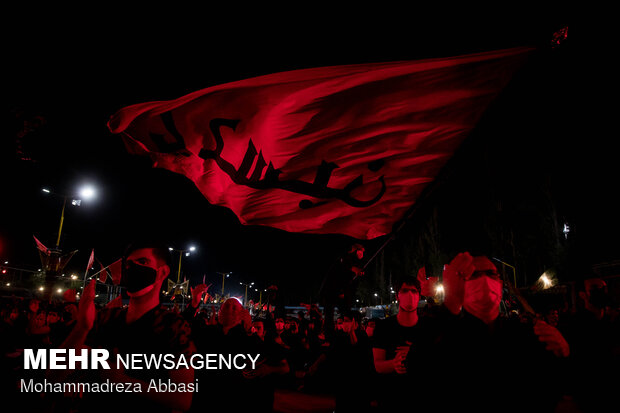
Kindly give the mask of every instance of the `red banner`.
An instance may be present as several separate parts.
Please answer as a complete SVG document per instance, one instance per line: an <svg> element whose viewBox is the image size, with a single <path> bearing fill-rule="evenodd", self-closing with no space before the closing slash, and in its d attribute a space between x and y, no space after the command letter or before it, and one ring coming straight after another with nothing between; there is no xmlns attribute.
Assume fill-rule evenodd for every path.
<svg viewBox="0 0 620 413"><path fill-rule="evenodd" d="M108 274L108 269L98 260L100 259L96 259L100 266L99 276L98 278L99 282L104 283L106 282Z"/></svg>
<svg viewBox="0 0 620 413"><path fill-rule="evenodd" d="M113 133L122 133L128 150L132 153L150 155L155 166L182 174L193 181L209 202L230 208L243 224L270 226L293 232L346 234L359 239L370 239L389 233L393 224L402 218L476 124L487 106L505 86L533 49L518 48L449 58L402 62L337 66L278 73L207 88L171 101L149 102L123 108L110 119L108 126Z"/></svg>
<svg viewBox="0 0 620 413"><path fill-rule="evenodd" d="M43 244L33 235L33 237L34 239L38 250L46 255L50 255L50 252L48 248Z"/></svg>
<svg viewBox="0 0 620 413"><path fill-rule="evenodd" d="M86 269L85 274L89 273L88 272L91 268L94 262L94 249L92 249Z"/></svg>
<svg viewBox="0 0 620 413"><path fill-rule="evenodd" d="M118 285L119 284L121 279L122 265L122 259L118 259L118 260L108 266L108 271L114 285Z"/></svg>

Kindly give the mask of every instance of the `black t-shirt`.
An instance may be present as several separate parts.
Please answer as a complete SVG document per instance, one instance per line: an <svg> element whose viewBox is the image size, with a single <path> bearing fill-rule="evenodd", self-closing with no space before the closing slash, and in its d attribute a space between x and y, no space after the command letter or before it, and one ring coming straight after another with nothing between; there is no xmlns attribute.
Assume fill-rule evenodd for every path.
<svg viewBox="0 0 620 413"><path fill-rule="evenodd" d="M373 336L373 340L372 347L382 349L386 351L385 360L392 360L395 356L397 347L406 345L410 342L412 350L422 342L427 333L429 327L425 319L420 318L414 326L408 327L403 326L398 323L397 316L393 316L376 322L376 327Z"/></svg>
<svg viewBox="0 0 620 413"><path fill-rule="evenodd" d="M377 322L372 342L372 347L385 350L385 360L390 360L395 357L397 347L410 344L409 357L415 359L425 356L429 345L430 331L430 326L425 318L420 318L414 326L406 327L399 324L397 317L393 316ZM412 380L416 378L418 372L412 372L409 367L406 374L399 374L395 372L377 375L377 398L382 411L390 411L399 407L411 403L411 393L408 389Z"/></svg>
<svg viewBox="0 0 620 413"><path fill-rule="evenodd" d="M110 363L116 365L116 352L120 355L134 354L184 354L188 359L192 352L192 347L186 328L183 328L185 321L178 313L169 310L162 306L157 306L132 323L126 322L127 308L104 309L99 312L93 328L87 337L86 344L94 348L106 348L110 353ZM171 410L144 397L151 379L167 381L170 370L160 367L160 369L125 369L124 374L143 381L147 384L142 386L142 394L136 393L92 393L84 395L85 411L98 411L102 409L108 412L112 409L115 413L127 411L135 412L137 405L141 410L151 412L167 412ZM95 377L97 370L81 371L87 375L78 381L86 382L104 381L99 377Z"/></svg>
<svg viewBox="0 0 620 413"><path fill-rule="evenodd" d="M566 370L565 360L555 357L535 335L531 324L500 317L488 325L465 311L455 316L443 308L432 318L425 319L433 328L426 341L430 343L423 356L410 351L407 361L407 368L410 373L410 388L416 391L416 407L422 410L446 411L507 412L552 412L558 399L558 381Z"/></svg>
<svg viewBox="0 0 620 413"><path fill-rule="evenodd" d="M590 311L580 310L575 315L566 317L563 327L563 331L570 347L571 374L570 391L579 407L585 412L605 410L609 406L618 405L620 398L618 394L619 382L617 373L620 369L620 319L615 312L605 314L601 319L597 319Z"/></svg>

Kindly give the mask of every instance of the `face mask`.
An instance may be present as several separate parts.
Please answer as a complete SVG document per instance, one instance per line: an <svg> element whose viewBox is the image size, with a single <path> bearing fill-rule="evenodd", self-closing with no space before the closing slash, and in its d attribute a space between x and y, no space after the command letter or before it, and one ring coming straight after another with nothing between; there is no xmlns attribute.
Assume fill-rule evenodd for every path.
<svg viewBox="0 0 620 413"><path fill-rule="evenodd" d="M496 318L499 314L499 306L502 296L502 283L487 276L482 276L465 282L465 296L463 306L466 311L488 324Z"/></svg>
<svg viewBox="0 0 620 413"><path fill-rule="evenodd" d="M349 333L351 331L352 327L352 323L350 322L344 322L342 325L342 331L346 333Z"/></svg>
<svg viewBox="0 0 620 413"><path fill-rule="evenodd" d="M419 303L419 294L409 291L407 292L400 292L398 295L399 305L400 309L406 312L410 312L417 311L417 307Z"/></svg>
<svg viewBox="0 0 620 413"><path fill-rule="evenodd" d="M120 285L126 287L129 294L135 293L144 289L150 286L152 287L156 280L157 275L157 271L153 268L136 264L129 262L123 267ZM144 292L151 291L149 290Z"/></svg>
<svg viewBox="0 0 620 413"><path fill-rule="evenodd" d="M602 309L608 305L609 305L609 295L606 293L604 288L592 288L590 291L590 295L589 300L591 305L599 309Z"/></svg>

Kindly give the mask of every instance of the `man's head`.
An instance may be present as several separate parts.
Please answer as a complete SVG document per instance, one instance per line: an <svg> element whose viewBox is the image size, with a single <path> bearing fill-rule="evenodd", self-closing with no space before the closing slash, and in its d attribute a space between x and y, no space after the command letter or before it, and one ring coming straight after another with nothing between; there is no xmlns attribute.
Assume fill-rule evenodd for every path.
<svg viewBox="0 0 620 413"><path fill-rule="evenodd" d="M223 327L227 328L231 328L242 322L242 318L244 309L239 301L235 298L229 298L221 305L218 316L218 321Z"/></svg>
<svg viewBox="0 0 620 413"><path fill-rule="evenodd" d="M40 302L38 299L34 299L34 298L30 300L28 305L29 311L35 314L37 313L40 307Z"/></svg>
<svg viewBox="0 0 620 413"><path fill-rule="evenodd" d="M74 302L67 302L69 303L64 303L63 308L63 320L65 323L69 323L77 318L78 307L77 306Z"/></svg>
<svg viewBox="0 0 620 413"><path fill-rule="evenodd" d="M358 243L356 243L351 246L349 253L355 256L356 258L361 260L363 258L365 250L363 246Z"/></svg>
<svg viewBox="0 0 620 413"><path fill-rule="evenodd" d="M9 319L12 321L18 320L16 319L19 318L20 313L18 308L14 307L16 308L12 308L10 314Z"/></svg>
<svg viewBox="0 0 620 413"><path fill-rule="evenodd" d="M466 311L487 323L496 319L499 314L499 307L502 297L502 281L494 264L485 256L475 256L473 260L474 271L470 278L465 281L465 289L463 307Z"/></svg>
<svg viewBox="0 0 620 413"><path fill-rule="evenodd" d="M42 327L46 325L47 315L46 311L42 310L41 310L37 312L35 319L35 325L38 327Z"/></svg>
<svg viewBox="0 0 620 413"><path fill-rule="evenodd" d="M259 338L264 339L265 335L264 321L260 319L258 319L253 321L252 326L252 332L258 336Z"/></svg>
<svg viewBox="0 0 620 413"><path fill-rule="evenodd" d="M554 327L557 327L559 320L559 310L555 308L550 308L544 315L545 321L550 325Z"/></svg>
<svg viewBox="0 0 620 413"><path fill-rule="evenodd" d="M372 337L373 336L376 325L377 319L373 318L373 319L368 320L365 331L368 337Z"/></svg>
<svg viewBox="0 0 620 413"><path fill-rule="evenodd" d="M280 333L283 331L284 331L285 325L284 319L281 317L277 317L275 320L275 327L277 332Z"/></svg>
<svg viewBox="0 0 620 413"><path fill-rule="evenodd" d="M53 310L49 310L47 314L47 324L49 325L57 323L59 320L60 322L60 317L58 313L54 308Z"/></svg>
<svg viewBox="0 0 620 413"><path fill-rule="evenodd" d="M299 324L297 320L295 319L291 319L289 323L289 327L288 329L291 333L295 334L298 333L299 328Z"/></svg>
<svg viewBox="0 0 620 413"><path fill-rule="evenodd" d="M123 258L123 262L121 280L121 285L125 287L130 298L139 297L151 294L155 294L159 295L159 291L163 282L168 276L170 272L168 261L169 254L167 249L159 243L155 242L138 242L129 246L126 250Z"/></svg>
<svg viewBox="0 0 620 413"><path fill-rule="evenodd" d="M582 289L579 293L579 297L586 303L586 307L601 310L605 308L609 303L609 299L608 288L606 282L600 278L591 278L584 280Z"/></svg>
<svg viewBox="0 0 620 413"><path fill-rule="evenodd" d="M420 282L415 276L404 276L397 285L397 296L399 307L399 311L408 312L413 312L417 311L418 303L419 303L421 287Z"/></svg>
<svg viewBox="0 0 620 413"><path fill-rule="evenodd" d="M352 311L348 311L343 315L342 331L348 334L352 330L356 330L360 325L361 320L361 316L359 312Z"/></svg>

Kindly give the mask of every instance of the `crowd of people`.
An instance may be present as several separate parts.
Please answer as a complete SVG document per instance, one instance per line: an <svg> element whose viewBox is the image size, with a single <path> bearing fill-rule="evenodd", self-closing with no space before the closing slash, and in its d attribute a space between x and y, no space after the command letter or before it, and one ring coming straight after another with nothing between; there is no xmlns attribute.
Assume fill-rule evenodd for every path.
<svg viewBox="0 0 620 413"><path fill-rule="evenodd" d="M396 411L538 411L597 412L617 409L617 376L620 354L617 309L612 306L604 280L592 278L581 283L578 294L581 306L574 314L555 308L542 314L525 311L499 311L507 288L491 259L462 252L443 268L444 300L438 303L427 295L425 307L420 306L421 294L430 290L425 277L405 275L395 284L399 312L380 319L369 319L346 305L351 284L343 282L349 292L335 294L339 305L327 305L329 316L316 304L291 315L281 305L253 315L235 298L226 299L218 308L200 306L209 288L203 283L192 288L192 301L184 308L163 306L159 299L162 284L170 274L167 249L149 242L132 244L124 254L121 284L129 296L129 305L100 307L94 304L95 280L87 284L79 300L67 293L62 301L10 300L3 303L0 331L2 349L2 386L18 410L32 412L163 411L273 411L278 390L332 396L335 412ZM233 369L125 369L113 364L110 370L23 370L23 348L73 349L105 348L112 354L259 354L255 368ZM178 384L199 383L197 392L145 391L138 393L24 393L20 387L25 377L58 382L90 382L106 380L119 383L146 383L153 379ZM359 257L359 248L349 251ZM353 267L354 279L361 273Z"/></svg>

